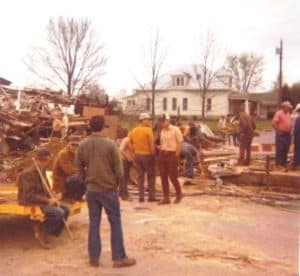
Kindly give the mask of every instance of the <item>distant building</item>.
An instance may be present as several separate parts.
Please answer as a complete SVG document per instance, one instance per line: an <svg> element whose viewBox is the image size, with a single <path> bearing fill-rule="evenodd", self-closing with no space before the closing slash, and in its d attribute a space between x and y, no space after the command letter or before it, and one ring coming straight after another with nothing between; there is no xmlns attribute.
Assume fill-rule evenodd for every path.
<svg viewBox="0 0 300 276"><path fill-rule="evenodd" d="M202 112L202 104L201 91L194 70L194 66L190 65L170 72L160 77L157 83L155 101L155 114L158 115L165 112L175 116L179 114L182 116L201 116ZM244 104L248 112L256 112L259 117L266 118L268 113L273 111L276 106L276 97L272 98L270 92L266 97L266 93L250 93L248 94L234 91L232 87L232 76L227 72L220 70L215 79L211 84L206 94L205 109L205 116L208 118L214 118L231 113L232 114L237 112L241 104ZM151 112L151 88L146 86L144 89L135 89L133 95L127 96L122 98L123 114L136 115L143 111Z"/></svg>

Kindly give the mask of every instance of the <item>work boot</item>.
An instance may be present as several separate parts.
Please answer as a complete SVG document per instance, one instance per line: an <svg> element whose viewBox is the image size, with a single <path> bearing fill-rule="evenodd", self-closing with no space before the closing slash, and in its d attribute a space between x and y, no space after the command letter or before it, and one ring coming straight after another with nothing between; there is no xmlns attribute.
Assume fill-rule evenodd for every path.
<svg viewBox="0 0 300 276"><path fill-rule="evenodd" d="M41 247L45 249L50 249L51 247L49 243L49 239L48 236L43 230L40 223L36 223L34 226L34 231L35 237L38 241Z"/></svg>
<svg viewBox="0 0 300 276"><path fill-rule="evenodd" d="M121 196L122 201L133 201L133 199L128 195L126 196Z"/></svg>
<svg viewBox="0 0 300 276"><path fill-rule="evenodd" d="M90 266L95 267L99 267L100 265L98 260L90 260L89 264L90 262Z"/></svg>
<svg viewBox="0 0 300 276"><path fill-rule="evenodd" d="M113 266L114 268L118 268L132 266L136 264L136 260L133 258L123 257L125 258L119 259L121 260L116 260L113 262Z"/></svg>
<svg viewBox="0 0 300 276"><path fill-rule="evenodd" d="M148 202L153 202L160 201L154 197L150 197L152 198L148 198Z"/></svg>
<svg viewBox="0 0 300 276"><path fill-rule="evenodd" d="M170 204L170 199L169 198L165 198L163 199L157 203L159 204L157 205L163 205Z"/></svg>
<svg viewBox="0 0 300 276"><path fill-rule="evenodd" d="M196 184L190 181L191 180L187 180L182 184L186 186L196 185Z"/></svg>
<svg viewBox="0 0 300 276"><path fill-rule="evenodd" d="M174 201L175 205L176 204L180 203L183 197L182 195L178 195L178 197L177 195Z"/></svg>

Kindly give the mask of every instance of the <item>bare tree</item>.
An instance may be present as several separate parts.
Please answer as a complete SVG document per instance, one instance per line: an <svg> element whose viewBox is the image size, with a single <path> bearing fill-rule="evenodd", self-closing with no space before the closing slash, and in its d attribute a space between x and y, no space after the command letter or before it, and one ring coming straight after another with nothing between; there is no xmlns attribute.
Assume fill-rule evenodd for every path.
<svg viewBox="0 0 300 276"><path fill-rule="evenodd" d="M104 88L99 85L98 83L90 83L83 91L82 89L83 94L86 94L89 101L96 105L104 106L108 104L108 96Z"/></svg>
<svg viewBox="0 0 300 276"><path fill-rule="evenodd" d="M258 55L254 53L244 53L240 55L227 55L226 61L225 68L232 72L233 78L233 85L238 91L246 93L258 87L262 83L263 67L263 57Z"/></svg>
<svg viewBox="0 0 300 276"><path fill-rule="evenodd" d="M106 63L107 59L103 53L103 44L101 44L93 28L90 20L86 18L78 18L80 19L70 18L59 17L55 18L50 18L47 27L47 40L44 47L33 48L25 62L30 71L36 75L41 80L49 85L57 87L66 91L69 96L77 93L92 83L96 83L104 72L104 67Z"/></svg>
<svg viewBox="0 0 300 276"><path fill-rule="evenodd" d="M150 41L149 46L143 49L144 58L146 63L146 68L148 76L150 76L150 81L148 85L143 85L140 81L136 80L138 83L141 90L144 91L148 90L150 87L151 93L151 102L152 118L155 119L155 98L158 79L160 75L162 67L166 59L167 53L166 49L163 45L162 39L161 38L160 33L157 29L155 32L151 32Z"/></svg>
<svg viewBox="0 0 300 276"><path fill-rule="evenodd" d="M208 32L204 35L202 35L200 49L197 61L194 65L194 73L199 87L201 98L201 110L202 110L201 114L202 118L205 118L206 104L205 106L208 91L212 83L216 78L218 71L216 68L216 61L218 49L217 48L216 41L215 37L213 33Z"/></svg>

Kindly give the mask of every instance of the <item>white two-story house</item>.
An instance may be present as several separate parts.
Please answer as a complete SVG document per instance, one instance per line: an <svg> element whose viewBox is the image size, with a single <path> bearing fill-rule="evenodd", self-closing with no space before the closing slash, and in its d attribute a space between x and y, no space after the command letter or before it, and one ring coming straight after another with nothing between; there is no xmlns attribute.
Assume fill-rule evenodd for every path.
<svg viewBox="0 0 300 276"><path fill-rule="evenodd" d="M155 114L159 115L166 112L171 115L178 116L178 115L191 117L194 116L200 117L202 113L202 95L203 91L200 89L193 64L170 72L160 77L156 86L155 99ZM254 111L265 110L263 103L252 93L247 94L234 91L232 87L232 76L225 72L220 71L212 82L206 94L205 105L205 116L209 118L213 118L236 112L241 104L245 105L247 111L256 110ZM133 115L137 115L142 112L151 112L151 88L146 86L144 89L135 89L133 94L122 98L122 106L124 114ZM257 96L259 93L255 93Z"/></svg>

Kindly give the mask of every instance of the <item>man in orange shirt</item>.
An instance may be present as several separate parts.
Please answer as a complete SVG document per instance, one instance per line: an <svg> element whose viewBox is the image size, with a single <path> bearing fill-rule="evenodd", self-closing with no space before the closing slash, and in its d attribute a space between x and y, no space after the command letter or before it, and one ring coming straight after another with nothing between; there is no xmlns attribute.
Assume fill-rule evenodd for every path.
<svg viewBox="0 0 300 276"><path fill-rule="evenodd" d="M276 150L276 166L280 169L286 169L287 161L287 157L291 141L291 134L292 124L290 112L292 108L292 105L287 101L285 101L281 103L281 108L275 114L272 121L272 124L276 132L275 140Z"/></svg>
<svg viewBox="0 0 300 276"><path fill-rule="evenodd" d="M144 189L145 173L147 176L148 186L149 192L148 197L148 201L155 201L155 162L154 155L155 151L154 140L154 136L153 131L151 127L151 116L147 113L141 113L139 118L140 124L130 132L129 137L130 142L134 151L134 160L138 173L138 178L139 202L144 202Z"/></svg>

